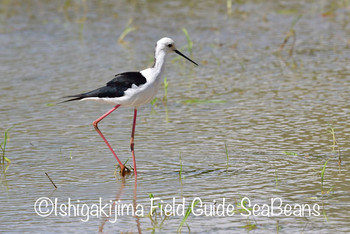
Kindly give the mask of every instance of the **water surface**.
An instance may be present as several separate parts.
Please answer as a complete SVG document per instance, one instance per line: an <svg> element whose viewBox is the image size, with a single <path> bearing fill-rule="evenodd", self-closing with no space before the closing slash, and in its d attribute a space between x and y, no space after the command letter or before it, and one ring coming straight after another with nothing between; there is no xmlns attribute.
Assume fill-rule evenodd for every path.
<svg viewBox="0 0 350 234"><path fill-rule="evenodd" d="M6 174L1 176L0 215L0 230L24 232L151 232L153 227L158 232L175 232L184 217L174 216L168 218L160 229L147 217L122 216L113 224L100 217L92 217L86 222L81 222L82 217L71 217L53 214L45 218L38 216L33 207L36 200L41 197L57 198L59 203L89 204L120 199L122 203L131 204L135 202L144 206L146 216L150 207L150 193L166 202L187 200L186 206L197 196L206 204L218 206L223 199L235 205L245 197L249 198L252 204L269 204L272 198L282 198L285 204L319 204L320 216L300 217L283 215L272 217L235 215L231 217L189 216L186 222L192 232L248 233L250 229L258 233L324 232L349 232L350 219L348 165L350 130L350 85L349 16L350 6L347 2L310 1L232 1L231 14L227 9L225 1L196 2L180 1L87 2L83 1L50 2L42 0L33 2L3 1L0 5L1 81L0 98L1 133L11 126L6 155L12 162ZM163 36L173 37L181 51L194 59L200 66L196 67L174 54L168 56L165 74L169 83L166 106L161 100L164 95L163 87L158 94L158 102L139 108L135 140L135 146L138 169L137 188L134 176L116 180L114 174L116 161L90 123L112 107L98 103L84 102L50 105L62 101L61 97L90 90L103 85L119 72L144 69L152 63L155 42ZM120 108L101 123L100 128L116 150L119 157L131 165L129 146L133 109ZM132 18L131 26L137 28L124 38L125 44L118 43L118 38ZM296 38L292 55L288 51L293 44L291 36L282 51L280 47L288 34L294 30ZM192 56L188 50L186 37L180 28L186 28L193 42ZM333 152L333 139L329 129L333 126L338 144ZM322 189L321 184L321 171L328 159ZM45 173L49 174L58 187L55 192ZM338 145L343 162L338 166ZM228 150L229 159L227 164L225 144ZM186 224L182 230L188 232Z"/></svg>

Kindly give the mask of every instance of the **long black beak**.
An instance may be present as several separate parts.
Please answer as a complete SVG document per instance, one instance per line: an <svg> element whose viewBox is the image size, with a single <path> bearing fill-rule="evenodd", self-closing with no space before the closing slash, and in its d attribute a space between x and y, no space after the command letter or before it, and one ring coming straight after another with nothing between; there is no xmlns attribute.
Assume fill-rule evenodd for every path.
<svg viewBox="0 0 350 234"><path fill-rule="evenodd" d="M198 66L198 64L183 54L177 50L174 50L174 52L188 60Z"/></svg>

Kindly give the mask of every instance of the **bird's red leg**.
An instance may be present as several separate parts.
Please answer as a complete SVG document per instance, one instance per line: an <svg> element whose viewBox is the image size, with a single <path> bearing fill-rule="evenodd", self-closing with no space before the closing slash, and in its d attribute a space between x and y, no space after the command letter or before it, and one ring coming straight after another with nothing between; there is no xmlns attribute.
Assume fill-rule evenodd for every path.
<svg viewBox="0 0 350 234"><path fill-rule="evenodd" d="M111 151L115 157L119 164L121 169L121 174L124 175L125 173L125 167L119 159L114 151L107 140L106 139L102 133L99 129L98 127L98 123L110 114L117 109L120 105L117 105L103 115L93 122L93 125L95 129L99 134Z"/></svg>
<svg viewBox="0 0 350 234"><path fill-rule="evenodd" d="M130 144L130 146L132 154L134 168L134 172L135 176L137 176L136 163L135 155L134 150L134 135L136 124L137 110L135 107L134 112L134 116L132 130Z"/></svg>

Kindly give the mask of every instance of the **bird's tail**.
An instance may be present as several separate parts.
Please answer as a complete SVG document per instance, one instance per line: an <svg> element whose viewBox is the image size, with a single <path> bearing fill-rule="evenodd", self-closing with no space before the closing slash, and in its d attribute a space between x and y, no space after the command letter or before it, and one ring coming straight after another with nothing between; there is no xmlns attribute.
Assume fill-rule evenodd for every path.
<svg viewBox="0 0 350 234"><path fill-rule="evenodd" d="M70 99L60 102L62 103L79 100L86 98L93 97L111 97L111 93L112 95L116 93L116 89L115 87L105 86L106 87L99 88L88 92L75 95L73 95L62 97L64 98L68 98Z"/></svg>
<svg viewBox="0 0 350 234"><path fill-rule="evenodd" d="M85 93L76 95L65 96L61 98L71 98L66 100L65 100L59 103L63 103L67 102L80 100L86 97Z"/></svg>

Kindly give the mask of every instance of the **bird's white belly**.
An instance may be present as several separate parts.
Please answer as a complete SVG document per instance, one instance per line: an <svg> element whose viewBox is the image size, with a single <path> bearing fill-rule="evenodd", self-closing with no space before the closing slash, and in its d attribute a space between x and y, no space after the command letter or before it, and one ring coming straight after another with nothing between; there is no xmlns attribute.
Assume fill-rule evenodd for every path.
<svg viewBox="0 0 350 234"><path fill-rule="evenodd" d="M159 88L159 84L153 84L146 83L146 84L139 86L140 87L135 86L127 90L124 95L126 102L124 105L137 107L148 103L153 99L154 99L156 95Z"/></svg>
<svg viewBox="0 0 350 234"><path fill-rule="evenodd" d="M99 101L112 104L115 105L129 106L138 107L145 104L149 103L156 95L160 85L160 81L159 80L155 80L153 84L148 82L143 85L138 86L134 85L130 88L125 91L123 96L122 97L110 98L87 98L84 100L92 100Z"/></svg>

